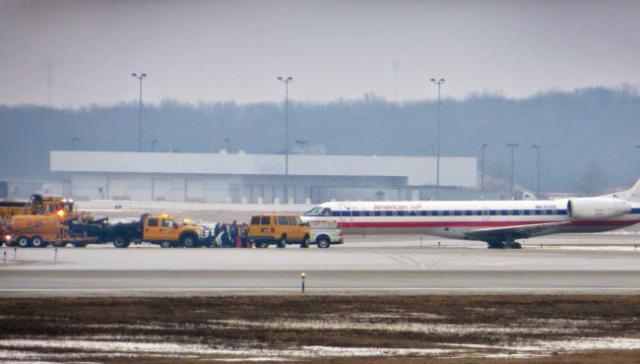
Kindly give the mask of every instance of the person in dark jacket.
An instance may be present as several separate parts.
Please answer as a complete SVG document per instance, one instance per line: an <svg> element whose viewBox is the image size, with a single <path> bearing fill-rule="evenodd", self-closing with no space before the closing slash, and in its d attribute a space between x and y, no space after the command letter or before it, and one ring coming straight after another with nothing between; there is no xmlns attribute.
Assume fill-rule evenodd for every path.
<svg viewBox="0 0 640 364"><path fill-rule="evenodd" d="M249 231L247 223L243 223L240 227L240 232L241 244L242 248L246 248L248 247L249 239Z"/></svg>
<svg viewBox="0 0 640 364"><path fill-rule="evenodd" d="M225 248L229 247L229 241L230 243L228 231L226 224L223 223L220 227L218 237L218 239L222 248Z"/></svg>
<svg viewBox="0 0 640 364"><path fill-rule="evenodd" d="M239 234L238 230L238 226L236 220L233 220L232 224L229 227L230 243L231 247L237 247L237 241Z"/></svg>

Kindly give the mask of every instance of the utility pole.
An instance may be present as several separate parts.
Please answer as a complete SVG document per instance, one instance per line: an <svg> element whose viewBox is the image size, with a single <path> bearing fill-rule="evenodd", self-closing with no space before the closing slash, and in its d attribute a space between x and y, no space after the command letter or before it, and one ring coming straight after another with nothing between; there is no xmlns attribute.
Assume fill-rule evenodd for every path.
<svg viewBox="0 0 640 364"><path fill-rule="evenodd" d="M510 185L510 189L512 197L513 198L515 198L514 191L514 149L520 145L516 143L509 143L505 145L511 148L511 162Z"/></svg>
<svg viewBox="0 0 640 364"><path fill-rule="evenodd" d="M293 81L292 77L286 76L288 77L278 77L277 79L283 83L285 87L285 103L284 107L285 127L285 176L288 176L288 169L289 165L288 161L289 157L289 126L288 107L289 109L288 100L288 89L289 83Z"/></svg>
<svg viewBox="0 0 640 364"><path fill-rule="evenodd" d="M441 109L441 87L445 80L444 78L437 79L435 78L431 78L430 81L436 85L438 90L437 116L437 132L436 155L436 199L440 198L439 197L440 187L440 166L441 144L441 131L440 127Z"/></svg>
<svg viewBox="0 0 640 364"><path fill-rule="evenodd" d="M536 150L536 198L540 199L540 146L535 144L534 143L531 147Z"/></svg>
<svg viewBox="0 0 640 364"><path fill-rule="evenodd" d="M484 182L485 174L485 150L488 146L488 144L484 143L481 147L481 157L480 174L480 178L481 190L484 190L485 186Z"/></svg>
<svg viewBox="0 0 640 364"><path fill-rule="evenodd" d="M138 152L142 152L142 81L147 77L147 73L142 73L138 74L136 73L132 73L131 76L135 78L139 81L139 94L138 117Z"/></svg>

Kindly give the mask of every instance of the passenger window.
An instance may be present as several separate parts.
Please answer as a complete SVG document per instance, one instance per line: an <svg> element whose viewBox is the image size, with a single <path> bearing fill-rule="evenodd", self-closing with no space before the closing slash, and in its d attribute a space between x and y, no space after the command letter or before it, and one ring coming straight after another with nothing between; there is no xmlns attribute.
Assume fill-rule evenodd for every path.
<svg viewBox="0 0 640 364"><path fill-rule="evenodd" d="M271 224L270 219L270 217L268 216L262 216L261 219L261 225L269 225Z"/></svg>
<svg viewBox="0 0 640 364"><path fill-rule="evenodd" d="M251 220L251 224L254 225L259 225L260 223L260 217L258 216L253 216Z"/></svg>
<svg viewBox="0 0 640 364"><path fill-rule="evenodd" d="M277 216L277 224L280 225L289 225L289 221L288 216Z"/></svg>
<svg viewBox="0 0 640 364"><path fill-rule="evenodd" d="M162 220L162 226L165 227L171 227L175 226L175 222L172 220Z"/></svg>
<svg viewBox="0 0 640 364"><path fill-rule="evenodd" d="M289 221L289 224L292 225L298 225L297 221L296 220L296 216L290 216L288 217Z"/></svg>
<svg viewBox="0 0 640 364"><path fill-rule="evenodd" d="M151 227L157 227L158 225L158 219L156 218L150 218L152 219L148 219L148 226Z"/></svg>

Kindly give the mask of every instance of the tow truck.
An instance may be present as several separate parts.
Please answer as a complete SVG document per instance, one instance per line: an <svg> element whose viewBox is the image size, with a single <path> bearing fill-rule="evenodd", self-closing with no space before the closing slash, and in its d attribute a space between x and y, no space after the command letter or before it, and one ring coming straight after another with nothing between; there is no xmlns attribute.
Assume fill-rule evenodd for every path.
<svg viewBox="0 0 640 364"><path fill-rule="evenodd" d="M144 242L158 244L164 248L180 247L191 248L202 246L212 246L214 239L211 228L194 224L187 220L180 222L170 215L166 214L157 216L148 214L143 214L138 221L110 224L107 218L87 222L80 219L69 223L70 232L72 237L86 237L96 243L112 243L117 248L127 248L131 243L138 244Z"/></svg>

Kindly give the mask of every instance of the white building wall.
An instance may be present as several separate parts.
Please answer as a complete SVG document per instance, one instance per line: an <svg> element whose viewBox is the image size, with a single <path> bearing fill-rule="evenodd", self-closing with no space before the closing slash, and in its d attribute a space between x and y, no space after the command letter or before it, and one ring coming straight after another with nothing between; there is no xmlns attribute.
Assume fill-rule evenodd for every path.
<svg viewBox="0 0 640 364"><path fill-rule="evenodd" d="M205 154L185 153L148 153L114 152L60 151L50 151L50 168L52 172L117 173L183 175L283 175L285 171L285 155L255 154L238 154L216 153ZM355 176L406 177L410 186L434 185L436 181L436 161L435 157L320 155L289 155L289 174L293 176ZM477 183L476 158L470 157L442 157L440 161L441 167L440 185L444 186L467 187L475 187Z"/></svg>

